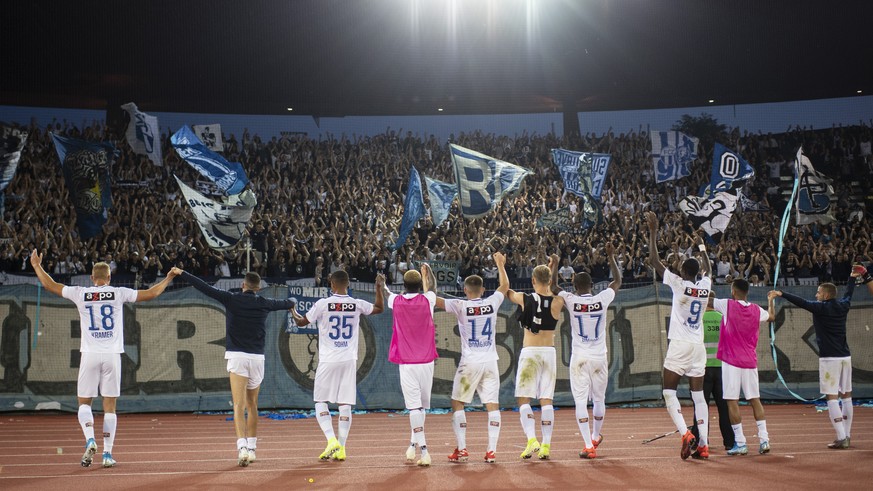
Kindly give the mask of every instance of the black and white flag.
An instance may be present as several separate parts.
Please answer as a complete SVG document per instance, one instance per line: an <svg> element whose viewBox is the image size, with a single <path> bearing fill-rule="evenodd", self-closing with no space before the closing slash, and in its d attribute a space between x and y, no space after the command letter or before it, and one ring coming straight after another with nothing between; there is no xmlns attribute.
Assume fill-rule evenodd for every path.
<svg viewBox="0 0 873 491"><path fill-rule="evenodd" d="M678 203L679 209L689 217L694 225L708 234L715 243L719 243L737 206L738 198L736 190L717 192L711 199L692 195L685 198Z"/></svg>
<svg viewBox="0 0 873 491"><path fill-rule="evenodd" d="M209 124L205 125L193 125L192 127L195 134L205 146L211 150L218 152L223 152L224 148L221 128L221 124Z"/></svg>

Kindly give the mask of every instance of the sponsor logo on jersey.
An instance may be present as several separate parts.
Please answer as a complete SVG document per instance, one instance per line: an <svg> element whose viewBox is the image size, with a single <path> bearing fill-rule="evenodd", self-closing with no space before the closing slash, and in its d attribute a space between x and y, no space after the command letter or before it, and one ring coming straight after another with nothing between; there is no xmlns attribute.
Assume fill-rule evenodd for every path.
<svg viewBox="0 0 873 491"><path fill-rule="evenodd" d="M103 301L115 301L115 292L111 291L101 291L97 292L84 292L84 302Z"/></svg>
<svg viewBox="0 0 873 491"><path fill-rule="evenodd" d="M356 311L356 303L328 303L328 310L332 312L352 312Z"/></svg>
<svg viewBox="0 0 873 491"><path fill-rule="evenodd" d="M690 287L686 287L684 294L688 296L700 298L704 298L709 296L709 289L701 289Z"/></svg>
<svg viewBox="0 0 873 491"><path fill-rule="evenodd" d="M591 304L574 304L574 312L595 312L604 310L601 302L596 302Z"/></svg>
<svg viewBox="0 0 873 491"><path fill-rule="evenodd" d="M466 316L472 316L493 314L494 310L493 306L489 305L482 305L484 306L467 307L466 312Z"/></svg>

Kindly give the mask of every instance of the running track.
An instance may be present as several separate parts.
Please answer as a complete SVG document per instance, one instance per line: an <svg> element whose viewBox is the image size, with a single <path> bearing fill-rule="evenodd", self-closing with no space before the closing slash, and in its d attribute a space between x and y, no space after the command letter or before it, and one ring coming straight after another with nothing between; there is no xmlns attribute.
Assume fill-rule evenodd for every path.
<svg viewBox="0 0 873 491"><path fill-rule="evenodd" d="M403 456L410 436L407 416L381 413L354 416L345 462L321 462L316 459L326 443L314 419L275 421L262 417L259 430L258 461L247 468L237 467L233 426L224 415L157 414L120 415L114 456L119 462L116 468L103 469L97 457L91 469L78 465L84 443L74 414L0 414L0 489L34 489L64 491L79 489L237 489L249 486L263 489L508 489L531 488L572 489L658 489L696 487L711 489L793 489L829 486L833 489L869 488L873 475L873 409L856 407L851 450L828 450L825 445L834 438L825 412L818 413L814 407L800 404L765 406L773 452L759 456L750 407L741 407L751 454L744 457L725 457L717 427L710 461L679 460L679 438L675 435L642 446L641 441L671 430L664 408L608 409L603 441L596 460L582 461L577 455L582 445L572 408L557 409L551 461L521 461L517 458L525 441L516 412L504 411L496 465L481 462L487 441L485 412L468 413L467 443L472 457L467 464L450 464L445 457L455 447L450 415L427 415L426 433L434 464L428 469L406 464ZM103 418L98 414L95 427L100 430Z"/></svg>

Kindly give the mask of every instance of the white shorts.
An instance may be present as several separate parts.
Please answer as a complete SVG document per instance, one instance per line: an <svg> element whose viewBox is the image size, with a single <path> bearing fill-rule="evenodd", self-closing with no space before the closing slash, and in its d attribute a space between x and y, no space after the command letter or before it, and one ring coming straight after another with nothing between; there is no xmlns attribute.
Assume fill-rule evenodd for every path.
<svg viewBox="0 0 873 491"><path fill-rule="evenodd" d="M451 399L465 403L471 403L475 392L478 392L482 404L499 403L499 393L500 381L497 360L479 363L467 363L462 360L458 367L454 379Z"/></svg>
<svg viewBox="0 0 873 491"><path fill-rule="evenodd" d="M556 351L554 347L524 347L520 353L517 368L515 397L538 399L553 399L556 380Z"/></svg>
<svg viewBox="0 0 873 491"><path fill-rule="evenodd" d="M845 357L841 358L819 358L820 393L828 395L836 395L839 393L847 393L852 391L852 368L851 357Z"/></svg>
<svg viewBox="0 0 873 491"><path fill-rule="evenodd" d="M739 397L741 389L746 400L756 399L760 399L758 368L741 368L733 366L726 362L722 362L722 383L723 399L730 400L739 400Z"/></svg>
<svg viewBox="0 0 873 491"><path fill-rule="evenodd" d="M432 386L433 382L434 362L420 364L400 364L399 367L401 386L404 398L406 409L430 408Z"/></svg>
<svg viewBox="0 0 873 491"><path fill-rule="evenodd" d="M570 364L570 385L572 394L577 405L587 405L589 398L593 401L605 401L605 396L608 380L608 362L606 358L599 359L595 358L585 358L583 355L572 354Z"/></svg>
<svg viewBox="0 0 873 491"><path fill-rule="evenodd" d="M77 387L77 396L83 398L93 398L99 395L106 397L120 397L121 371L121 355L117 353L98 353L82 352L80 359Z"/></svg>
<svg viewBox="0 0 873 491"><path fill-rule="evenodd" d="M668 350L662 367L681 376L694 377L700 377L704 376L707 357L705 348L703 344L694 343L690 343L686 341L674 339L670 340Z"/></svg>
<svg viewBox="0 0 873 491"><path fill-rule="evenodd" d="M234 357L227 359L227 372L249 378L245 389L255 389L259 387L263 380L264 376L264 370L265 360L245 357Z"/></svg>
<svg viewBox="0 0 873 491"><path fill-rule="evenodd" d="M356 360L347 360L336 362L318 362L314 383L313 398L314 402L328 402L343 405L354 405L356 401Z"/></svg>

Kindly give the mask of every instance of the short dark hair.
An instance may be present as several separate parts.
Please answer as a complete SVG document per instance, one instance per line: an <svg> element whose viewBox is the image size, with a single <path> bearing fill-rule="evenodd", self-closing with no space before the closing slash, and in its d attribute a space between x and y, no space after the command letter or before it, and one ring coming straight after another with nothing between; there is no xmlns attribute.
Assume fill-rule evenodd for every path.
<svg viewBox="0 0 873 491"><path fill-rule="evenodd" d="M255 272L247 272L244 278L244 283L251 289L255 290L260 288L261 282L261 278L259 274Z"/></svg>
<svg viewBox="0 0 873 491"><path fill-rule="evenodd" d="M585 272L576 273L573 278L573 282L575 289L581 291L590 289L592 285L592 279L589 273Z"/></svg>
<svg viewBox="0 0 873 491"><path fill-rule="evenodd" d="M681 266L681 271L688 277L696 277L700 270L700 266L699 261L695 258L689 258L684 261Z"/></svg>
<svg viewBox="0 0 873 491"><path fill-rule="evenodd" d="M477 289L482 288L483 284L483 278L477 275L471 275L466 277L464 281L464 285L468 287Z"/></svg>
<svg viewBox="0 0 873 491"><path fill-rule="evenodd" d="M747 294L750 288L750 283L746 280L742 278L736 278L732 283L732 288L742 293Z"/></svg>
<svg viewBox="0 0 873 491"><path fill-rule="evenodd" d="M334 283L341 286L348 286L349 282L349 277L347 272L343 270L337 270L330 274L329 280Z"/></svg>

